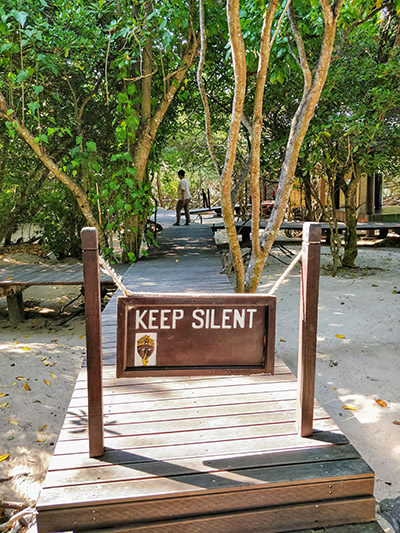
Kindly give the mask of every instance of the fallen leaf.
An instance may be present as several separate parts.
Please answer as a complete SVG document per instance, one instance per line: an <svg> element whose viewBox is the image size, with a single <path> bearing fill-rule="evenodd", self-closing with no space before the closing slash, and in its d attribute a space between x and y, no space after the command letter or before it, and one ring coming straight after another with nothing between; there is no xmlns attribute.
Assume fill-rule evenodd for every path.
<svg viewBox="0 0 400 533"><path fill-rule="evenodd" d="M29 335L24 335L24 338L28 338L31 336Z"/></svg>
<svg viewBox="0 0 400 533"><path fill-rule="evenodd" d="M3 408L8 406L9 402L7 400L5 403L4 401L1 405L0 403L0 408Z"/></svg>
<svg viewBox="0 0 400 533"><path fill-rule="evenodd" d="M375 399L376 403L382 407L386 407L385 408L387 407L387 403L385 401L380 399L376 399L376 401Z"/></svg>
<svg viewBox="0 0 400 533"><path fill-rule="evenodd" d="M20 376L16 376L18 377L14 378L20 381L26 381L28 378Z"/></svg>
<svg viewBox="0 0 400 533"><path fill-rule="evenodd" d="M41 359L41 363L42 362L46 360L46 357L42 357Z"/></svg>
<svg viewBox="0 0 400 533"><path fill-rule="evenodd" d="M49 364L49 362L48 361L44 361L43 365L44 364L46 366L50 365Z"/></svg>
<svg viewBox="0 0 400 533"><path fill-rule="evenodd" d="M398 425L400 425L400 421L399 420L395 420L394 419L393 424Z"/></svg>
<svg viewBox="0 0 400 533"><path fill-rule="evenodd" d="M7 278L7 280L12 280L13 278L14 277L11 277Z"/></svg>
<svg viewBox="0 0 400 533"><path fill-rule="evenodd" d="M80 339L84 338L84 335L80 335L79 338Z"/></svg>
<svg viewBox="0 0 400 533"><path fill-rule="evenodd" d="M25 390L30 391L31 391L31 389L27 382L25 382L24 385Z"/></svg>
<svg viewBox="0 0 400 533"><path fill-rule="evenodd" d="M284 339L280 339L280 342L286 342L286 340Z"/></svg>
<svg viewBox="0 0 400 533"><path fill-rule="evenodd" d="M47 379L43 379L43 382L49 386L51 386L51 384Z"/></svg>
<svg viewBox="0 0 400 533"><path fill-rule="evenodd" d="M53 362L48 366L53 367L56 365L56 362Z"/></svg>
<svg viewBox="0 0 400 533"><path fill-rule="evenodd" d="M2 398L6 396L8 396L8 394L6 393L0 393L0 398Z"/></svg>
<svg viewBox="0 0 400 533"><path fill-rule="evenodd" d="M15 420L11 418L8 418L8 422L11 424L15 425L19 425L19 423Z"/></svg>
<svg viewBox="0 0 400 533"><path fill-rule="evenodd" d="M378 287L378 285L376 284L372 284L372 287Z"/></svg>
<svg viewBox="0 0 400 533"><path fill-rule="evenodd" d="M2 454L4 455L0 455L0 461L4 461L4 460L8 459L9 455L10 454Z"/></svg>
<svg viewBox="0 0 400 533"><path fill-rule="evenodd" d="M335 387L333 387L332 390L337 390L337 388Z"/></svg>
<svg viewBox="0 0 400 533"><path fill-rule="evenodd" d="M46 425L43 425L40 430L40 432L42 432L48 427L47 423Z"/></svg>
<svg viewBox="0 0 400 533"><path fill-rule="evenodd" d="M345 339L345 336L341 334L337 334L336 337L337 338L341 339Z"/></svg>
<svg viewBox="0 0 400 533"><path fill-rule="evenodd" d="M15 341L14 344L19 344L19 341Z"/></svg>
<svg viewBox="0 0 400 533"><path fill-rule="evenodd" d="M40 405L41 401L40 400L36 400L32 403L39 403Z"/></svg>
<svg viewBox="0 0 400 533"><path fill-rule="evenodd" d="M53 343L57 343L59 341L57 339L53 339L49 342Z"/></svg>
<svg viewBox="0 0 400 533"><path fill-rule="evenodd" d="M29 347L22 347L22 349L21 347L22 351L28 351L32 349Z"/></svg>
<svg viewBox="0 0 400 533"><path fill-rule="evenodd" d="M358 408L353 406L349 406L345 405L344 407L343 405L343 409L348 410L358 410Z"/></svg>
<svg viewBox="0 0 400 533"><path fill-rule="evenodd" d="M50 377L52 377L53 379L57 379L57 376L52 372L49 373Z"/></svg>
<svg viewBox="0 0 400 533"><path fill-rule="evenodd" d="M37 439L36 442L40 443L45 442L45 439Z"/></svg>
<svg viewBox="0 0 400 533"><path fill-rule="evenodd" d="M179 260L177 259L174 261L179 262Z"/></svg>

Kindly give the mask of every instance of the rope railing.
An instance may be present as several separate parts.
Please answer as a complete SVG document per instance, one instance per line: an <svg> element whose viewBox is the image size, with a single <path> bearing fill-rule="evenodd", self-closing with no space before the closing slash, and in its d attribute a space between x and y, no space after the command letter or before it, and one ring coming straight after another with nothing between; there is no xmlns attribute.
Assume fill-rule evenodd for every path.
<svg viewBox="0 0 400 533"><path fill-rule="evenodd" d="M303 251L301 250L295 257L293 260L283 273L275 283L267 295L272 296L280 286L285 279L293 269L295 265L299 262L303 255Z"/></svg>
<svg viewBox="0 0 400 533"><path fill-rule="evenodd" d="M118 288L122 291L125 296L132 296L133 292L126 288L127 287L123 284L122 277L117 275L115 271L107 261L105 261L103 257L99 253L99 261L100 267L103 272L111 277Z"/></svg>

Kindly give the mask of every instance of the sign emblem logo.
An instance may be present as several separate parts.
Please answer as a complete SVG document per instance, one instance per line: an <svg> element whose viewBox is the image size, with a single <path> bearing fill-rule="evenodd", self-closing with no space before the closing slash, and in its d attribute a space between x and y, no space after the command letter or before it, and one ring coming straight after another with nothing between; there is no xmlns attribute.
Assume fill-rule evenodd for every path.
<svg viewBox="0 0 400 533"><path fill-rule="evenodd" d="M156 352L156 342L157 338L156 334L148 334L136 333L136 352L135 363L144 366L153 365L157 362L155 360Z"/></svg>

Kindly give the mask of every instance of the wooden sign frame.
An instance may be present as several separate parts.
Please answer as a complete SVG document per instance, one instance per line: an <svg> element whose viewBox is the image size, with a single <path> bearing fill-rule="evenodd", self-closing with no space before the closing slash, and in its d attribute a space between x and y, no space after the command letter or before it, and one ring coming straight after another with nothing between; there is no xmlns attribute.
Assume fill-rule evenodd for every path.
<svg viewBox="0 0 400 533"><path fill-rule="evenodd" d="M276 307L276 298L271 296L248 294L221 295L211 294L158 294L150 293L118 298L117 313L117 377L181 375L222 375L258 373L263 372L273 374L274 368Z"/></svg>

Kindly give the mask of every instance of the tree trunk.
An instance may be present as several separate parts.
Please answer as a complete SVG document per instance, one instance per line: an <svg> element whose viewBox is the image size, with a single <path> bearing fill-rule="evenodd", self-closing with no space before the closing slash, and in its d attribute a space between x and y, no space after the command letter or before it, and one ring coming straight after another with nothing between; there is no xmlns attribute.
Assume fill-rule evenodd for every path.
<svg viewBox="0 0 400 533"><path fill-rule="evenodd" d="M157 172L156 175L157 191L159 204L161 208L164 208L165 206L164 200L162 187L161 178L160 172Z"/></svg>
<svg viewBox="0 0 400 533"><path fill-rule="evenodd" d="M133 165L137 172L136 179L141 183L145 182L147 162L159 127L187 71L192 64L198 47L198 37L194 35L182 60L183 64L171 78L168 89L165 94L153 116L149 118L142 125L137 142L133 148L132 153ZM126 249L124 254L133 253L137 259L139 256L143 233L147 217L134 214L128 217L125 221L125 232L124 241ZM148 102L145 107L148 111Z"/></svg>
<svg viewBox="0 0 400 533"><path fill-rule="evenodd" d="M340 253L342 244L341 235L339 234L337 220L335 198L335 190L336 176L329 176L328 179L329 188L328 195L329 193L330 211L329 221L330 231L329 244L332 257L332 276L336 276L338 269L340 265Z"/></svg>
<svg viewBox="0 0 400 533"><path fill-rule="evenodd" d="M313 211L312 202L312 196L311 181L312 177L310 172L307 172L307 174L303 176L304 193L306 212L304 219L307 221L311 221L315 220L315 215Z"/></svg>
<svg viewBox="0 0 400 533"><path fill-rule="evenodd" d="M14 127L21 137L30 147L46 168L70 190L75 198L82 213L89 226L97 228L99 242L102 247L106 247L106 239L102 228L93 214L89 200L84 190L65 173L64 173L47 153L43 147L35 142L35 139L31 132L23 125L19 121L13 114L7 115L8 109L7 102L0 91L0 111L7 120L13 123Z"/></svg>
<svg viewBox="0 0 400 533"><path fill-rule="evenodd" d="M246 85L246 61L244 43L240 25L239 6L239 0L228 0L227 5L227 16L235 82L235 90L232 109L231 120L224 165L220 177L220 186L221 194L222 212L229 243L236 279L236 292L243 292L245 271L239 242L235 226L234 213L231 198L231 191L232 175L236 156L238 140L245 97Z"/></svg>
<svg viewBox="0 0 400 533"><path fill-rule="evenodd" d="M358 169L354 169L351 180L347 185L345 193L345 217L346 221L345 244L345 248L342 263L342 267L354 268L356 258L358 254L357 237L357 217L356 196L357 186L361 177L361 173Z"/></svg>
<svg viewBox="0 0 400 533"><path fill-rule="evenodd" d="M274 206L266 228L260 238L260 246L262 251L257 257L253 254L246 273L245 292L255 292L267 257L283 220L293 183L296 167L301 146L321 94L329 69L335 37L337 20L341 8L343 4L342 0L331 6L328 0L320 0L322 10L324 18L324 32L318 64L313 77L309 67L303 41L295 21L292 3L290 9L291 23L299 54L299 61L304 75L304 86L303 95L298 108L293 118L286 148L286 152L280 175L279 185Z"/></svg>

